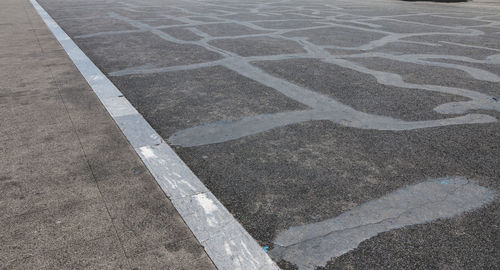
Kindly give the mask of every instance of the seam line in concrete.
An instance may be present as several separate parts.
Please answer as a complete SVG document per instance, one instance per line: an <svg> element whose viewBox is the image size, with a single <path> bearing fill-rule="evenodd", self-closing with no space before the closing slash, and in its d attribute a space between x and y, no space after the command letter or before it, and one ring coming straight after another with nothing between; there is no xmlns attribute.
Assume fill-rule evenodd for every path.
<svg viewBox="0 0 500 270"><path fill-rule="evenodd" d="M65 101L61 93L61 85L59 81L55 78L54 73L51 67L48 67L49 72L53 82L54 82L57 89L57 94L61 100L65 112L70 122L72 127L72 131L75 135L78 141L79 148L83 154L85 162L89 170L89 172L96 187L99 192L100 198L102 201L107 214L111 223L113 232L120 245L120 250L127 259L129 258L125 248L122 240L119 236L118 231L115 224L112 220L112 216L108 206L105 201L102 192L101 188L98 183L94 172L88 158L83 146L79 135L76 131L76 127L67 106ZM36 38L40 49L42 54L45 54L37 33L33 30L33 34ZM24 10L27 16L31 26L34 30L33 22L29 14L26 9L26 5L24 5ZM103 236L98 238L108 237L107 236ZM128 260L126 264L129 264Z"/></svg>
<svg viewBox="0 0 500 270"><path fill-rule="evenodd" d="M175 207L217 268L230 270L237 269L279 269L278 267L242 226L205 186L172 149L156 132L113 84L85 54L39 4L34 0L29 0L100 100L169 199Z"/></svg>

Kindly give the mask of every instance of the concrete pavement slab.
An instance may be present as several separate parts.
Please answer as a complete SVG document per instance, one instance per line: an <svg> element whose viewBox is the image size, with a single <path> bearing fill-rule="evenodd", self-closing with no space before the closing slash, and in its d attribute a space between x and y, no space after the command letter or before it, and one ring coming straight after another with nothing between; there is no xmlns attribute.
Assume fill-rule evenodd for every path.
<svg viewBox="0 0 500 270"><path fill-rule="evenodd" d="M23 257L4 265L4 269L59 269L63 268L84 269L127 269L128 265L123 259L123 255L121 250L119 241L114 236L108 236L85 242L85 245L76 244L67 246L54 250L44 252L38 255Z"/></svg>
<svg viewBox="0 0 500 270"><path fill-rule="evenodd" d="M0 261L0 269L127 269L158 268L167 269L192 268L214 269L213 265L203 249L162 191L74 65L29 2L10 0L1 2L0 15L0 111L1 115L0 130Z"/></svg>
<svg viewBox="0 0 500 270"><path fill-rule="evenodd" d="M60 206L37 212L33 212L6 218L2 220L0 236L3 244L1 249L2 255L2 260L1 264L5 265L16 259L37 255L44 252L75 244L83 244L88 241L111 235L114 231L112 222L107 213L105 206L99 200L92 200L88 201L74 201Z"/></svg>

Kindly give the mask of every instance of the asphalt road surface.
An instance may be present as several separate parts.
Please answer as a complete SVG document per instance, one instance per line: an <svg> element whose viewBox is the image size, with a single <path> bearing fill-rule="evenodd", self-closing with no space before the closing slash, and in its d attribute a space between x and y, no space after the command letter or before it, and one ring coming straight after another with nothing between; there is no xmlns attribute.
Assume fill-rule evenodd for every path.
<svg viewBox="0 0 500 270"><path fill-rule="evenodd" d="M365 1L309 0L305 1L130 0L116 1L78 0L39 0L41 4L77 44L108 77L255 239L263 246L268 246L271 257L284 269L478 269L492 269L500 266L500 180L500 10L479 5L420 3L387 0Z"/></svg>

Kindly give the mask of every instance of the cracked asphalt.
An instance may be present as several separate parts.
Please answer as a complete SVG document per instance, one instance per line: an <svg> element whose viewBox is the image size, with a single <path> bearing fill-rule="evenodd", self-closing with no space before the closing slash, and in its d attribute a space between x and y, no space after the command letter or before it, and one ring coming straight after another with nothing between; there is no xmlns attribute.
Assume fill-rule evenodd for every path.
<svg viewBox="0 0 500 270"><path fill-rule="evenodd" d="M466 178L479 187L497 194L500 189L500 102L500 10L475 3L443 4L386 0L367 1L311 0L307 1L293 0L277 1L115 0L39 0L41 4L74 41L108 77L253 237L263 246L275 247L278 235L292 228L320 223L340 217L345 213L355 213L360 220L366 219L369 213L358 212L363 206L395 192L430 180L451 177ZM491 269L500 267L500 207L498 196L479 205L450 214L443 210L442 216L380 231L319 265L318 269ZM290 261L277 259L282 269L296 269L297 265ZM456 202L467 201L480 193L470 192ZM404 204L404 199L392 202L398 206Z"/></svg>

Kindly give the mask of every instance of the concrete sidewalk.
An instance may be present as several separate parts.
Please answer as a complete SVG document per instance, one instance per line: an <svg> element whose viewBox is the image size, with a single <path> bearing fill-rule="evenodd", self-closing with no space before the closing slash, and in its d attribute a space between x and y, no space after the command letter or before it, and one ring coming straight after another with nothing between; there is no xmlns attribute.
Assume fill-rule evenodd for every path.
<svg viewBox="0 0 500 270"><path fill-rule="evenodd" d="M99 101L28 1L22 0L3 0L0 5L0 221L0 265L2 269L117 269L215 269L211 261Z"/></svg>

